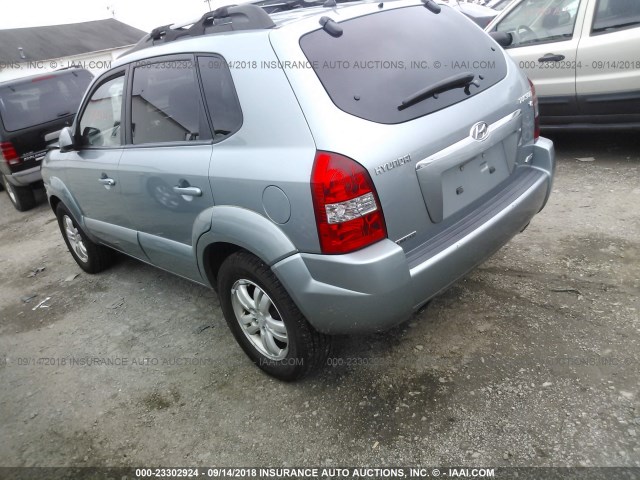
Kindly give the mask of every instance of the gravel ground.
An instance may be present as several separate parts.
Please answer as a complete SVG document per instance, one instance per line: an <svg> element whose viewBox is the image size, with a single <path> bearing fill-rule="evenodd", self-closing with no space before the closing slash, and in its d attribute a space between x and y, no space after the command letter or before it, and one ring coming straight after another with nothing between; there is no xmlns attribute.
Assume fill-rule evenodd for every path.
<svg viewBox="0 0 640 480"><path fill-rule="evenodd" d="M407 323L385 334L337 338L331 364L312 378L290 385L266 377L246 359L225 325L215 293L125 257L113 268L95 277L80 272L66 249L42 191L40 206L24 215L13 210L4 192L0 197L0 439L0 466L179 466L190 465L265 466L451 465L480 466L640 466L640 140L633 134L573 134L554 135L559 162L554 192L547 207L526 230L491 259L439 297ZM119 364L102 365L104 358Z"/></svg>

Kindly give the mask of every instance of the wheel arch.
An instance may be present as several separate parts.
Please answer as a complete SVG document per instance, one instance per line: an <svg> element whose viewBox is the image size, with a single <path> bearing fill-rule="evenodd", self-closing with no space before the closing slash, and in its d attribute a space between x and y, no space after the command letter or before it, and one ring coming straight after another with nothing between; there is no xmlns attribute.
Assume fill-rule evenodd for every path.
<svg viewBox="0 0 640 480"><path fill-rule="evenodd" d="M62 202L73 216L76 222L86 231L84 220L84 216L79 206L60 178L56 177L51 177L47 186L48 201L55 215L57 207Z"/></svg>
<svg viewBox="0 0 640 480"><path fill-rule="evenodd" d="M296 248L286 234L275 224L263 216L253 211L239 207L227 206L217 206L212 209L211 229L202 235L197 241L197 256L200 270L213 289L217 288L217 281L219 269L226 258L238 251L246 251L254 255L269 266L297 252Z"/></svg>
<svg viewBox="0 0 640 480"><path fill-rule="evenodd" d="M57 206L61 203L61 199L57 196L55 195L51 195L49 198L49 204L51 208L55 215L57 208Z"/></svg>
<svg viewBox="0 0 640 480"><path fill-rule="evenodd" d="M224 242L218 242L205 246L203 253L203 269L204 275L212 287L217 291L217 282L219 270L224 260L234 253L240 251L247 251L235 244Z"/></svg>

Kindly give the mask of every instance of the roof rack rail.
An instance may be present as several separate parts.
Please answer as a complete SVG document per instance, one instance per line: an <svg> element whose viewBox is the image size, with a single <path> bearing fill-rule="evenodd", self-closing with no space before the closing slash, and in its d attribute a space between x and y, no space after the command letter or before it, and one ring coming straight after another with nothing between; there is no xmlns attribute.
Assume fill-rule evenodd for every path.
<svg viewBox="0 0 640 480"><path fill-rule="evenodd" d="M275 27L275 24L269 15L259 6L251 4L244 4L240 5L227 5L205 14L188 28L183 27L171 28L172 25L159 26L143 37L133 48L127 51L124 55L160 44L170 43L180 39L220 33L230 31L262 29L269 29Z"/></svg>

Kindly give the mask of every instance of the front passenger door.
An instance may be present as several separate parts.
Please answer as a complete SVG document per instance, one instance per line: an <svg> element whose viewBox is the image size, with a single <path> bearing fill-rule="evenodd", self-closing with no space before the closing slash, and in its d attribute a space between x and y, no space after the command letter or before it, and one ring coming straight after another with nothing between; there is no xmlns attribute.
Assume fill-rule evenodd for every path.
<svg viewBox="0 0 640 480"><path fill-rule="evenodd" d="M139 248L135 231L126 228L128 222L120 193L121 189L118 173L118 165L123 152L123 131L121 127L123 119L123 101L127 69L123 68L98 81L94 86L80 112L75 128L75 135L79 148L65 154L68 187L80 208L86 228L103 242L114 248L138 257L144 256Z"/></svg>
<svg viewBox="0 0 640 480"><path fill-rule="evenodd" d="M509 9L508 13L496 24L495 31L512 33L513 43L506 49L509 54L535 85L539 99L541 115L546 123L553 116L575 115L577 111L575 79L577 51L584 20L586 0L522 0Z"/></svg>

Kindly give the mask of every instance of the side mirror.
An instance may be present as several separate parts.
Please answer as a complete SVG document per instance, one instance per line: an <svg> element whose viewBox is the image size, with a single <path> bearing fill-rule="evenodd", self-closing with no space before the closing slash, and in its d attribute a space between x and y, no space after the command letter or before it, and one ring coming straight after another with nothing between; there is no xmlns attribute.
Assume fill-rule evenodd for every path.
<svg viewBox="0 0 640 480"><path fill-rule="evenodd" d="M511 34L507 32L492 31L489 34L498 44L504 48L509 46L513 43L513 38Z"/></svg>
<svg viewBox="0 0 640 480"><path fill-rule="evenodd" d="M65 152L75 149L75 144L73 138L72 132L70 127L64 127L59 133L59 137L58 142L61 152Z"/></svg>

